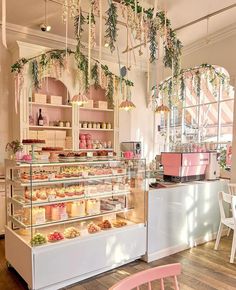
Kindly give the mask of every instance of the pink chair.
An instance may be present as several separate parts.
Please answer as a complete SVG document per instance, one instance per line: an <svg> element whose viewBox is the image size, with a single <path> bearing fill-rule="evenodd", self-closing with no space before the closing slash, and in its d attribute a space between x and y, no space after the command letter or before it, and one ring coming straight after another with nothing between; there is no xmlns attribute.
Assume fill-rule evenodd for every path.
<svg viewBox="0 0 236 290"><path fill-rule="evenodd" d="M169 277L173 277L174 279L174 288L175 290L179 290L179 288L177 280L177 275L180 275L181 271L181 265L180 263L176 263L174 264L170 264L157 267L142 271L132 275L124 279L117 283L108 290L130 290L135 288L139 290L139 286L140 286L147 283L148 285L148 290L152 290L151 283L152 281L160 279L161 290L165 290L164 284L164 280L162 279Z"/></svg>

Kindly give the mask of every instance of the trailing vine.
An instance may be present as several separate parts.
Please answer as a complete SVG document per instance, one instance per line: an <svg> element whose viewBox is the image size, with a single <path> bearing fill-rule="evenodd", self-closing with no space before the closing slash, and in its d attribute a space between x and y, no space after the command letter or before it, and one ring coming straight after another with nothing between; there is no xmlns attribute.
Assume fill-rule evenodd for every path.
<svg viewBox="0 0 236 290"><path fill-rule="evenodd" d="M109 47L111 52L113 53L115 49L115 44L117 37L117 19L118 17L117 12L117 8L115 4L111 1L109 4L109 8L106 12L106 13L108 16L108 17L105 24L107 26L105 38L108 39L109 43Z"/></svg>
<svg viewBox="0 0 236 290"><path fill-rule="evenodd" d="M64 65L64 61L67 54L73 54L78 68L81 72L82 70L85 86L85 91L87 91L90 85L90 80L88 80L88 58L83 54L78 45L75 52L69 49L67 50L51 50L42 54L38 56L27 59L25 58L20 59L15 63L11 67L11 72L17 75L22 73L24 68L26 64L29 64L30 72L32 79L33 86L37 91L40 87L40 72L46 70L48 66L51 62L58 62L62 68ZM106 95L111 108L114 104L113 98L114 92L114 86L113 81L114 77L117 81L122 81L126 86L130 87L134 85L132 81L123 78L112 73L109 69L107 65L102 65L101 63L101 68L108 80L108 86L106 89ZM94 82L95 87L102 84L99 84L98 71L98 66L99 62L96 60L94 60L94 64L91 69L91 78Z"/></svg>
<svg viewBox="0 0 236 290"><path fill-rule="evenodd" d="M98 65L95 61L95 63L91 70L91 78L92 78L94 82L94 86L96 90L97 89L99 85L99 78L98 69Z"/></svg>
<svg viewBox="0 0 236 290"><path fill-rule="evenodd" d="M150 53L150 57L149 59L151 63L155 61L157 54L157 47L158 49L157 40L157 26L154 21L152 21L150 26L149 33L149 39L150 43L149 47Z"/></svg>
<svg viewBox="0 0 236 290"><path fill-rule="evenodd" d="M201 86L202 76L204 75L206 80L208 80L212 85L212 92L214 96L217 96L218 87L221 85L226 86L226 90L229 86L229 77L223 73L216 67L209 64L203 64L197 67L183 70L181 70L179 74L174 74L174 76L167 79L158 85L158 90L162 96L168 99L168 102L173 99L173 85L174 84L177 84L177 89L180 93L180 98L183 102L185 96L186 84L186 80L190 78L197 97L200 97L201 91ZM156 94L156 85L152 88L154 91L153 96L156 100L159 97Z"/></svg>
<svg viewBox="0 0 236 290"><path fill-rule="evenodd" d="M84 31L83 25L85 24L85 16L84 18L81 8L79 11L79 14L74 17L74 21L75 35L77 40L77 44L80 48L81 44L82 46L81 41L81 36Z"/></svg>

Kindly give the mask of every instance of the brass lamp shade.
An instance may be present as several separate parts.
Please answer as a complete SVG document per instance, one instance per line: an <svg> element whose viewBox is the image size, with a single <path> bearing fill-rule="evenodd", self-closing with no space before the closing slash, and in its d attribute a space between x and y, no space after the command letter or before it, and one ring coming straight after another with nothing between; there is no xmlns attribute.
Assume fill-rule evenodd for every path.
<svg viewBox="0 0 236 290"><path fill-rule="evenodd" d="M120 109L122 110L129 111L135 108L136 108L136 107L132 101L126 99L126 100L121 102L119 106Z"/></svg>
<svg viewBox="0 0 236 290"><path fill-rule="evenodd" d="M84 104L88 103L88 97L87 99L86 95L79 94L74 96L73 97L71 101L72 104L78 104L78 106L82 106Z"/></svg>
<svg viewBox="0 0 236 290"><path fill-rule="evenodd" d="M166 105L160 104L162 105L158 106L155 110L155 113L162 113L160 112L166 113L170 112L169 106L168 108Z"/></svg>

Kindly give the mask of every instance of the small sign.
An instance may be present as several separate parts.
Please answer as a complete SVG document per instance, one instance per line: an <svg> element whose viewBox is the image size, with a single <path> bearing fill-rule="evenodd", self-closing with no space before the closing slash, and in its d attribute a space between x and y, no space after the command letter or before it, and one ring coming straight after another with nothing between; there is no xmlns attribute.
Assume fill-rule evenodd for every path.
<svg viewBox="0 0 236 290"><path fill-rule="evenodd" d="M87 157L93 157L93 152L89 151L91 152L87 152Z"/></svg>
<svg viewBox="0 0 236 290"><path fill-rule="evenodd" d="M68 219L68 214L66 213L62 213L64 214L60 214L60 219L63 220Z"/></svg>
<svg viewBox="0 0 236 290"><path fill-rule="evenodd" d="M49 193L48 197L48 201L52 201L56 200L56 195L50 195Z"/></svg>
<svg viewBox="0 0 236 290"><path fill-rule="evenodd" d="M113 152L108 152L108 156L111 157L113 157Z"/></svg>

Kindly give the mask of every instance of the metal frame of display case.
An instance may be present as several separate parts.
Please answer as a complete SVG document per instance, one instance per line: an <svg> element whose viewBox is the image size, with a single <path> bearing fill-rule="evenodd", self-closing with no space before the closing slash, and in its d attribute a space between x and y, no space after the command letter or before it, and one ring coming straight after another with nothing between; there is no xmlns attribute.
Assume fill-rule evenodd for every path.
<svg viewBox="0 0 236 290"><path fill-rule="evenodd" d="M6 160L6 205L7 209L6 242L6 260L26 281L30 289L40 290L57 289L82 280L139 258L145 254L146 250L145 192L145 171L146 165L144 159L138 160L111 159L103 160L95 160L89 159L88 161L40 162L21 163L11 160ZM41 224L32 224L32 207L90 199L101 199L118 196L124 196L125 204L124 208L104 211L98 214L63 219L56 221L47 221ZM133 185L130 190L119 190L57 199L59 200L32 201L32 191L34 187L47 186L55 187L59 184L78 184L82 182L116 179L117 180L122 177L132 178ZM57 226L63 229L69 224L82 223L88 221L98 221L95 219L115 217L114 215L122 219L121 214L127 222L126 226L119 228L113 228L93 234L89 234L83 230L81 236L71 239L66 239L53 243L48 243L38 246L31 246L30 242L35 232L42 231L47 233L49 227ZM106 175L48 180L36 182L31 178L34 168L54 167L59 168L70 166L89 166L114 165L118 163L125 168L125 173ZM30 224L26 224L21 219L17 219L15 213L19 209L31 209ZM31 177L29 182L22 182L16 175L16 171L24 170L28 169ZM27 185L31 191L31 200L25 201L22 192ZM15 189L22 193L22 198L16 198L14 193ZM25 236L19 234L19 229L31 232Z"/></svg>

